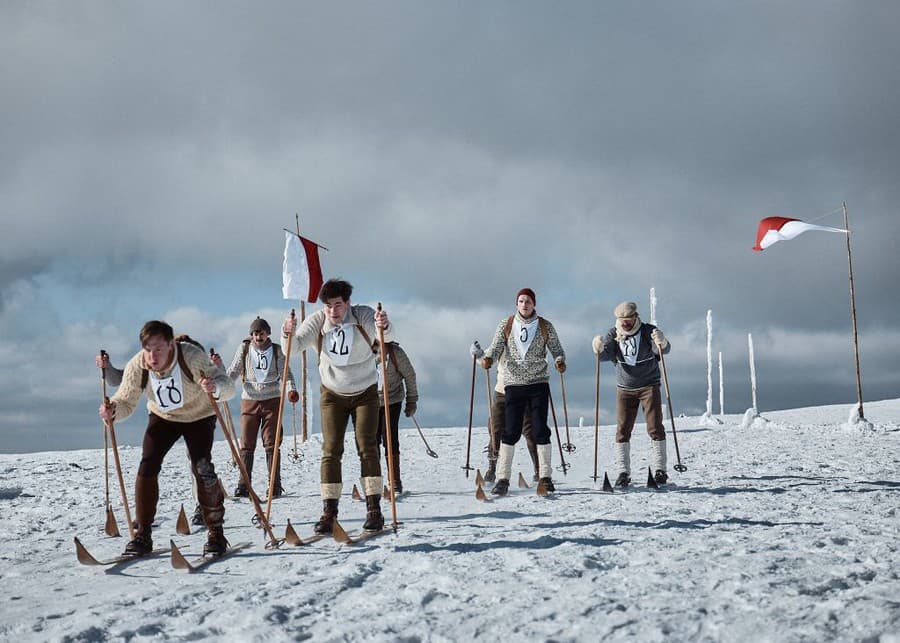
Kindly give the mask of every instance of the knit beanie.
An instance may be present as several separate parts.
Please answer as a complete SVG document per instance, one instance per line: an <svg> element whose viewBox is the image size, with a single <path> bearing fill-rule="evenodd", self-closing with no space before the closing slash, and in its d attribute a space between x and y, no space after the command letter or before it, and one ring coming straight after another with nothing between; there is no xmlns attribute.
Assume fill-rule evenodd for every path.
<svg viewBox="0 0 900 643"><path fill-rule="evenodd" d="M250 324L250 335L255 331L262 331L271 334L271 329L269 323L265 320L259 317L258 317Z"/></svg>
<svg viewBox="0 0 900 643"><path fill-rule="evenodd" d="M525 295L529 297L534 305L536 305L536 296L533 290L527 287L519 290L516 295L516 302L521 295Z"/></svg>

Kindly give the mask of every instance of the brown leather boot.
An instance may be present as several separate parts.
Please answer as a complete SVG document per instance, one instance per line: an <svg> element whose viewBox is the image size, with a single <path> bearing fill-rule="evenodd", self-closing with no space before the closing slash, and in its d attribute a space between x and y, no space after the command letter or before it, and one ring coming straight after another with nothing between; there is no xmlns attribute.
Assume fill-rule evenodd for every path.
<svg viewBox="0 0 900 643"><path fill-rule="evenodd" d="M385 521L380 506L381 495L378 494L366 496L367 510L367 515L366 520L363 526L363 531L374 532L383 530Z"/></svg>
<svg viewBox="0 0 900 643"><path fill-rule="evenodd" d="M151 553L153 549L152 534L152 525L155 515L159 493L157 477L146 477L138 475L136 479L135 486L135 537L126 546L124 554L132 556L141 556Z"/></svg>
<svg viewBox="0 0 900 643"><path fill-rule="evenodd" d="M393 492L397 494L402 494L403 490L400 474L400 454L395 452L392 456L393 467L391 471L392 471Z"/></svg>
<svg viewBox="0 0 900 643"><path fill-rule="evenodd" d="M273 498L279 498L283 493L283 488L281 482L281 464L280 449L279 452L278 462L274 474L274 485L272 485L272 494ZM267 470L271 476L272 460L274 456L274 449L267 449L266 452Z"/></svg>
<svg viewBox="0 0 900 643"><path fill-rule="evenodd" d="M333 523L336 519L338 514L338 509L339 499L323 499L323 513L319 520L314 524L314 532L318 534L331 534L333 531Z"/></svg>
<svg viewBox="0 0 900 643"><path fill-rule="evenodd" d="M248 478L252 480L252 475L254 455L254 451L241 450L240 456L248 475ZM241 476L233 495L236 497L249 497L249 491L247 486Z"/></svg>
<svg viewBox="0 0 900 643"><path fill-rule="evenodd" d="M197 484L197 492L198 500L206 525L210 530L222 527L224 520L224 493L212 462L206 459L202 459L195 463L195 476Z"/></svg>
<svg viewBox="0 0 900 643"><path fill-rule="evenodd" d="M533 481L539 481L539 459L537 446L535 442L528 436L526 440L527 447L534 467Z"/></svg>

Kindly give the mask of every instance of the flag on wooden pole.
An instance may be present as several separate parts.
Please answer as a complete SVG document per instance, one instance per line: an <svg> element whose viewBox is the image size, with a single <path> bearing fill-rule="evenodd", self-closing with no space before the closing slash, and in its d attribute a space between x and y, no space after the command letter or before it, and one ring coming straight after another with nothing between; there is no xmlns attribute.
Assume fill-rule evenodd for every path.
<svg viewBox="0 0 900 643"><path fill-rule="evenodd" d="M285 299L299 299L311 302L315 302L322 287L322 269L319 263L319 246L315 243L291 232L284 230L284 267L281 285L281 291Z"/></svg>
<svg viewBox="0 0 900 643"><path fill-rule="evenodd" d="M758 227L756 244L752 249L756 251L761 251L779 241L790 240L807 231L814 230L847 233L845 229L836 228L806 223L797 219L773 216L762 219Z"/></svg>

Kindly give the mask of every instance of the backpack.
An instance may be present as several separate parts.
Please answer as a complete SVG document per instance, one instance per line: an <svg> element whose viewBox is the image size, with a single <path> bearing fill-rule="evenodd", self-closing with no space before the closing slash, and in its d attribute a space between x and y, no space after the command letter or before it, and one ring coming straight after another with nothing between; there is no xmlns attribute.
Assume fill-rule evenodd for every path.
<svg viewBox="0 0 900 643"><path fill-rule="evenodd" d="M193 383L194 379L193 374L187 364L182 351L180 348L177 352L177 361L182 371L188 380ZM179 344L190 344L200 348L205 351L202 345L186 336L179 336L176 341ZM141 382L141 390L145 389L149 380L149 369L142 367Z"/></svg>
<svg viewBox="0 0 900 643"><path fill-rule="evenodd" d="M249 338L242 340L243 346L241 361L241 377L243 383L245 381L246 369L246 361L249 350L249 346L252 340ZM279 350L275 350L281 347L273 342L272 344L273 348L273 362L277 372L278 364L277 362Z"/></svg>

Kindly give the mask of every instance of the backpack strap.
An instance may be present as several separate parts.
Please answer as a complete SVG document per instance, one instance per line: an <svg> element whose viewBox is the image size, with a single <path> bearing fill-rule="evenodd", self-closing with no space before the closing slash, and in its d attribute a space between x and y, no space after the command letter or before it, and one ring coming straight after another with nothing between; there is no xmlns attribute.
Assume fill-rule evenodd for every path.
<svg viewBox="0 0 900 643"><path fill-rule="evenodd" d="M506 322L504 330L504 338L508 341L510 334L514 317L515 316L509 316Z"/></svg>
<svg viewBox="0 0 900 643"><path fill-rule="evenodd" d="M192 372L188 366L182 350L177 349L177 361L182 371L188 380L193 383L195 380ZM141 383L141 390L145 389L149 380L149 369L145 368L142 368ZM178 342L178 344L183 344L182 342Z"/></svg>
<svg viewBox="0 0 900 643"><path fill-rule="evenodd" d="M395 370L399 371L396 359L393 342L386 344L387 351L389 355L391 363L392 363Z"/></svg>
<svg viewBox="0 0 900 643"><path fill-rule="evenodd" d="M246 370L246 362L248 355L249 350L249 346L251 341L250 339L245 339L242 341L243 345L241 361L241 374L242 384L245 380Z"/></svg>
<svg viewBox="0 0 900 643"><path fill-rule="evenodd" d="M549 340L549 326L547 320L539 316L538 321L539 328L545 344L547 344ZM510 316L507 320L504 331L504 336L507 341L510 334L514 316Z"/></svg>

